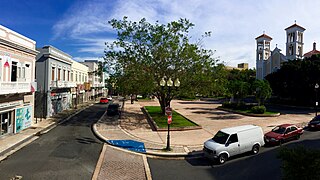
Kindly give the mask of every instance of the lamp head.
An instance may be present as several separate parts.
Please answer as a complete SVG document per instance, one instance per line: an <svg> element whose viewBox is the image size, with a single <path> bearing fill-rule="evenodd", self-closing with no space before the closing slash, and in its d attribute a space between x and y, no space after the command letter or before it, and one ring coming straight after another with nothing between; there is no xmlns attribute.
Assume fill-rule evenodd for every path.
<svg viewBox="0 0 320 180"><path fill-rule="evenodd" d="M173 85L173 82L170 77L167 82L167 86L170 87L174 86Z"/></svg>
<svg viewBox="0 0 320 180"><path fill-rule="evenodd" d="M160 86L164 87L166 83L166 82L163 77L160 82Z"/></svg>

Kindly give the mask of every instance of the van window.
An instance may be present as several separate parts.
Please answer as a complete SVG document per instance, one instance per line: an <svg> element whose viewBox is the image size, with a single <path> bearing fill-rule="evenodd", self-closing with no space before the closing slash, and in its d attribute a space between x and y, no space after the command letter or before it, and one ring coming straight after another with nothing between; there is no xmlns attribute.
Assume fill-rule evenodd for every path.
<svg viewBox="0 0 320 180"><path fill-rule="evenodd" d="M229 134L219 131L218 130L217 134L211 139L220 144L225 144L229 136Z"/></svg>
<svg viewBox="0 0 320 180"><path fill-rule="evenodd" d="M228 142L230 144L238 142L238 139L237 134L232 134L229 139Z"/></svg>

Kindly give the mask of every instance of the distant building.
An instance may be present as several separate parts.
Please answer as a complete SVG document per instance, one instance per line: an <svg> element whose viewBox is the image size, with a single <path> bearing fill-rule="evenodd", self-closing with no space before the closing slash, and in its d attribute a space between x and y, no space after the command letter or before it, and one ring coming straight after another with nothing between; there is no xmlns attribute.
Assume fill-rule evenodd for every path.
<svg viewBox="0 0 320 180"><path fill-rule="evenodd" d="M289 60L302 59L303 57L303 44L304 46L303 39L304 39L303 34L306 29L300 26L295 23L287 28L285 29L287 38L286 39L286 55L282 54L280 49L276 45L276 48L271 52L271 42L272 38L264 33L256 38L256 44L257 42L256 51L256 79L262 79L269 74L276 71L281 67L282 63Z"/></svg>
<svg viewBox="0 0 320 180"><path fill-rule="evenodd" d="M249 67L248 63L241 63L237 65L237 67L226 66L226 69L230 70L234 69L241 70L247 70Z"/></svg>
<svg viewBox="0 0 320 180"><path fill-rule="evenodd" d="M313 46L313 50L310 51L304 54L304 57L308 58L312 56L313 55L315 55L320 54L320 51L316 50L316 44L314 41Z"/></svg>
<svg viewBox="0 0 320 180"><path fill-rule="evenodd" d="M91 87L91 93L89 97L89 98L93 99L98 97L107 95L104 81L105 79L103 71L100 77L97 73L99 69L99 61L97 60L84 60L86 61L80 63L84 64L89 67L89 76L88 81Z"/></svg>

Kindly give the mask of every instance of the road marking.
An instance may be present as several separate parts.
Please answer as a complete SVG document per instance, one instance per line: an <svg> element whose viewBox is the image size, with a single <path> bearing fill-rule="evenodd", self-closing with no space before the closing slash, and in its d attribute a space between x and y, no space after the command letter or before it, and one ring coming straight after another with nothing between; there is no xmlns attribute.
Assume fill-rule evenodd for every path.
<svg viewBox="0 0 320 180"><path fill-rule="evenodd" d="M97 180L99 174L103 163L106 149L107 146L105 142L102 149L102 150L100 154L100 156L95 169L94 173L92 177L92 180Z"/></svg>
<svg viewBox="0 0 320 180"><path fill-rule="evenodd" d="M152 180L152 177L148 162L146 156L147 155L142 155L143 159L143 161L145 169L146 176L147 180Z"/></svg>

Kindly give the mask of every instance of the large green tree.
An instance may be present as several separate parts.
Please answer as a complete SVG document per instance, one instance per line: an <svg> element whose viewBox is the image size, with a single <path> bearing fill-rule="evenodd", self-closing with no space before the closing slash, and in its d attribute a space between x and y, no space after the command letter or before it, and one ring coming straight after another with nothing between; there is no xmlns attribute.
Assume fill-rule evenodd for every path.
<svg viewBox="0 0 320 180"><path fill-rule="evenodd" d="M315 101L315 85L316 83L320 84L320 56L319 55L301 60L296 60L285 62L279 70L273 73L266 76L266 80L268 80L273 91L274 95L278 96L282 100L291 101L288 103L293 103L299 105L313 105Z"/></svg>
<svg viewBox="0 0 320 180"><path fill-rule="evenodd" d="M148 22L144 18L137 22L132 22L126 16L121 20L113 19L109 22L113 28L117 31L117 40L112 43L106 43L105 59L108 66L113 68L113 72L118 75L117 84L122 87L123 93L138 93L147 92L151 93L157 97L163 111L165 107L169 105L173 97L177 95L178 91L172 88L170 94L167 87L160 87L159 83L163 78L167 81L170 77L173 81L179 78L181 83L179 90L183 92L195 93L208 92L207 88L212 86L206 86L212 82L211 77L216 60L212 58L213 52L202 48L201 40L191 43L189 31L194 25L188 19L181 19L165 24L156 23L152 24ZM205 33L202 38L210 35L210 33Z"/></svg>

